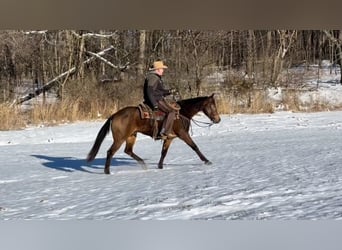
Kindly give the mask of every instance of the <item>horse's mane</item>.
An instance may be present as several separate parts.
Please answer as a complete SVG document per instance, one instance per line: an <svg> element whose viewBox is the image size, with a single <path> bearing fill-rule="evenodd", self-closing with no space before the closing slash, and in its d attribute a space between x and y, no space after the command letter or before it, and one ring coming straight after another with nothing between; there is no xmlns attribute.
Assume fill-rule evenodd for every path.
<svg viewBox="0 0 342 250"><path fill-rule="evenodd" d="M208 96L200 96L202 97L197 97L193 98L185 99L177 101L178 104L183 108L185 108L190 105L192 106L197 104L198 105L202 103L202 102L208 98Z"/></svg>
<svg viewBox="0 0 342 250"><path fill-rule="evenodd" d="M203 108L203 102L208 98L210 98L208 96L204 96L202 97L198 97L187 99L185 99L177 101L181 108L180 111L180 116L183 117L182 122L183 120L183 125L184 127L188 127L190 124L190 119L192 119L193 115L194 115Z"/></svg>

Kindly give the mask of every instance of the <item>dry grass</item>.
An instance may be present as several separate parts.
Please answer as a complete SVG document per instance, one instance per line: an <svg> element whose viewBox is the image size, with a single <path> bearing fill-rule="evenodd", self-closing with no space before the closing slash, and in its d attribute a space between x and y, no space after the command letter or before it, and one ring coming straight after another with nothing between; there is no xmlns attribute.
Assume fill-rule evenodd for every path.
<svg viewBox="0 0 342 250"><path fill-rule="evenodd" d="M90 120L109 117L108 116L116 111L117 111L117 104L112 101L103 101L69 100L65 100L65 101L53 104L45 105L35 105L29 113L29 119L32 124L54 124L62 122L73 122L81 120Z"/></svg>
<svg viewBox="0 0 342 250"><path fill-rule="evenodd" d="M84 81L70 80L65 86L63 95L63 99L52 104L42 104L38 103L33 105L27 110L23 110L19 107L10 107L7 105L0 105L0 130L5 130L25 128L28 125L51 125L68 122L72 122L84 120L105 119L122 107L135 104L136 106L141 100L141 90L136 88L131 84L126 83L118 85L109 84L105 85L97 83L95 80L88 79Z"/></svg>
<svg viewBox="0 0 342 250"><path fill-rule="evenodd" d="M17 107L10 107L9 105L5 104L0 104L0 131L23 128L25 125L25 120L19 108Z"/></svg>
<svg viewBox="0 0 342 250"><path fill-rule="evenodd" d="M53 125L68 122L72 122L86 120L104 119L121 108L130 105L135 105L139 104L141 97L137 94L131 94L131 96L126 102L120 101L116 98L112 98L97 96L87 99L79 97L74 99L70 97L53 104L36 104L29 110L24 111L15 106L11 107L4 104L0 105L0 130L10 130L24 128L28 125ZM220 114L249 113L270 113L274 112L275 108L274 104L270 103L266 97L265 91L254 91L242 93L221 92L215 96L218 110ZM284 110L312 112L327 110L338 109L338 107L330 107L328 103L313 103L303 108L300 103L299 98L299 93L295 91L286 92L283 100Z"/></svg>
<svg viewBox="0 0 342 250"><path fill-rule="evenodd" d="M255 91L250 95L252 95L251 98L250 105L247 110L248 113L254 113L252 114L261 113L270 113L274 112L274 108L272 104L266 100L265 93L260 91Z"/></svg>
<svg viewBox="0 0 342 250"><path fill-rule="evenodd" d="M265 99L265 94L260 91L252 91L252 92L241 94L222 93L216 100L218 112L222 114L247 113L252 113L250 114L261 113L270 113L274 112L273 106Z"/></svg>
<svg viewBox="0 0 342 250"><path fill-rule="evenodd" d="M4 105L0 105L0 130L5 130L20 129L24 128L28 125L41 125L39 124L52 125L68 122L73 122L83 120L87 120L102 119L108 117L118 109L117 105L114 101L101 102L99 101L87 102L80 100L73 101L69 100L67 101L60 102L53 104L48 104L44 105L38 104L34 105L29 111L24 111L17 107L11 107Z"/></svg>

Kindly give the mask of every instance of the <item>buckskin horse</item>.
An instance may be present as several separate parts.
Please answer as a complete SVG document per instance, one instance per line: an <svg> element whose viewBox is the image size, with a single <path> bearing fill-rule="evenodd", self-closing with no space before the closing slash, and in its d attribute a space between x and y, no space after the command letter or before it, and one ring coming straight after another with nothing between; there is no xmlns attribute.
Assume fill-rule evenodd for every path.
<svg viewBox="0 0 342 250"><path fill-rule="evenodd" d="M111 128L113 140L113 143L107 152L107 156L104 170L105 174L110 174L110 165L113 156L125 141L126 143L124 152L140 163L143 169L147 169L144 160L138 156L133 151L133 147L136 141L137 134L138 132L153 137L154 130L154 126L150 119L142 119L139 110L137 106L130 106L122 109L111 115L104 124L98 133L95 141L87 157L87 161L90 162L95 159L97 153L104 139ZM176 135L193 149L204 163L209 165L211 163L201 152L190 136L189 134L190 122L194 115L201 111L214 123L219 123L221 119L217 111L214 95L181 100L177 102L181 108L179 118L174 121L173 130ZM162 148L161 155L158 165L159 170L163 168L163 162L173 138L168 138L164 140ZM162 121L158 121L158 128L160 129L162 125Z"/></svg>

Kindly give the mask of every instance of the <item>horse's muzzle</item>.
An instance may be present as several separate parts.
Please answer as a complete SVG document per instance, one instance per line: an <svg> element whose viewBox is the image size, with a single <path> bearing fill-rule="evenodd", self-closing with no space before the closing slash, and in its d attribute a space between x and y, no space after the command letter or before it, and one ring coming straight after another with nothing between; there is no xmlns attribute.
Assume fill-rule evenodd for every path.
<svg viewBox="0 0 342 250"><path fill-rule="evenodd" d="M214 124L215 122L215 124L220 122L221 120L220 116L215 116L213 120L212 120Z"/></svg>

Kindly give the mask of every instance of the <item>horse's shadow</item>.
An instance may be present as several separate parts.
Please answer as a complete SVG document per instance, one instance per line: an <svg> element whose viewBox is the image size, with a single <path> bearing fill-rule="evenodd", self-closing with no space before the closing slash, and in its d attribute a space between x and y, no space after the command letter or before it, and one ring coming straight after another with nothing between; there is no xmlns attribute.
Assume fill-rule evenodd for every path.
<svg viewBox="0 0 342 250"><path fill-rule="evenodd" d="M106 159L102 158L96 159L89 164L85 159L81 159L69 157L55 157L43 155L30 155L37 158L47 161L41 164L44 166L53 169L66 172L73 172L78 171L95 174L102 174L104 167ZM111 163L111 167L130 166L137 166L136 162L128 158L114 158Z"/></svg>

